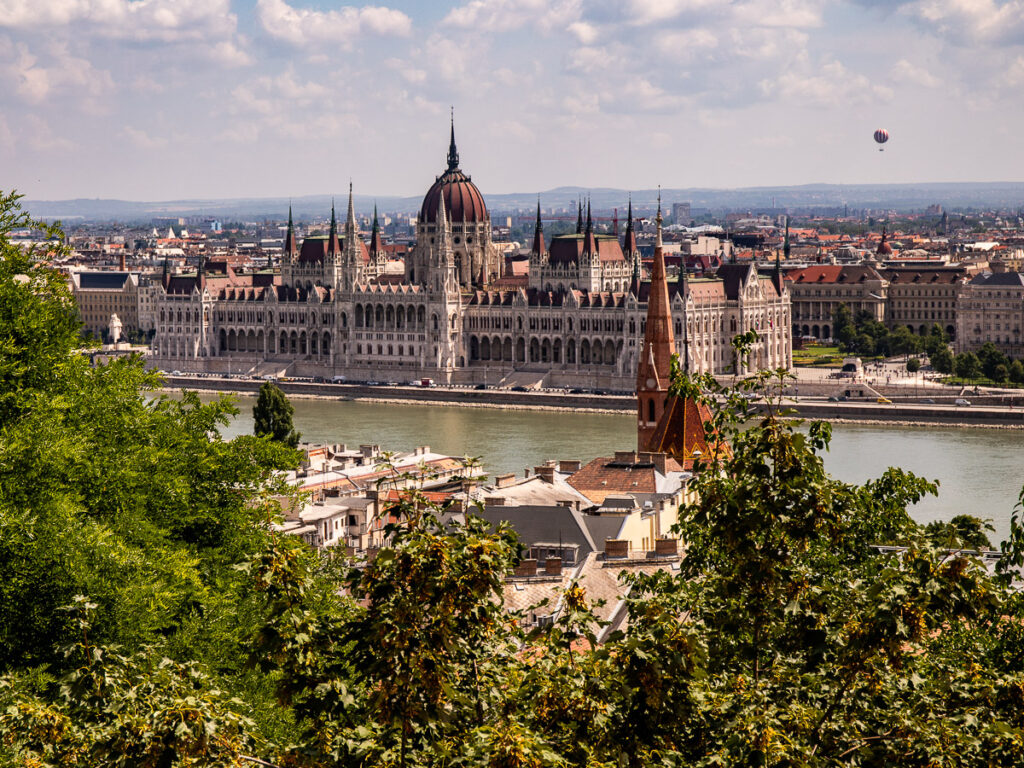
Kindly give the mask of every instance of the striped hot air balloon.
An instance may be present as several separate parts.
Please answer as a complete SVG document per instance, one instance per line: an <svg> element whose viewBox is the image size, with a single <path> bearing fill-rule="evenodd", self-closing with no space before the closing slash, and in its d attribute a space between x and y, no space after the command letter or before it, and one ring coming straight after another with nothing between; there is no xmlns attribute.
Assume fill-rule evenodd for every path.
<svg viewBox="0 0 1024 768"><path fill-rule="evenodd" d="M873 134L875 140L879 145L879 151L885 151L883 145L889 140L889 134L887 130L879 127Z"/></svg>

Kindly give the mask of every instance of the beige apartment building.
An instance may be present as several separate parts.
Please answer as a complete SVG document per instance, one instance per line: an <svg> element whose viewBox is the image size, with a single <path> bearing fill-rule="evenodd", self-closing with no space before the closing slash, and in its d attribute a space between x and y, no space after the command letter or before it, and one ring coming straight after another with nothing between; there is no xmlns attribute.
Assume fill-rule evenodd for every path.
<svg viewBox="0 0 1024 768"><path fill-rule="evenodd" d="M884 322L889 281L873 267L866 265L824 265L815 265L789 273L786 278L792 311L793 335L829 341L832 337L835 310L844 303L855 316L864 311L868 312L877 322Z"/></svg>
<svg viewBox="0 0 1024 768"><path fill-rule="evenodd" d="M888 282L888 297L886 322L889 327L904 325L916 334L925 335L937 323L951 339L957 337L957 297L961 286L966 279L966 271L962 266L926 268L894 268L882 270L881 274Z"/></svg>
<svg viewBox="0 0 1024 768"><path fill-rule="evenodd" d="M992 342L1005 354L1014 359L1024 358L1024 341L1021 334L1024 323L1024 274L1016 272L996 272L978 275L968 282L960 286L956 330L956 351L960 353L977 350L987 342Z"/></svg>

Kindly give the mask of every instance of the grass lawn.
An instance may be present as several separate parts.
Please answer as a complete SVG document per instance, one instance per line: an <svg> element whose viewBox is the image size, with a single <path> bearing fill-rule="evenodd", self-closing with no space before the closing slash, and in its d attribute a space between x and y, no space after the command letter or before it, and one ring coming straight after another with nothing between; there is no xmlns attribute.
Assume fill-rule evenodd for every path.
<svg viewBox="0 0 1024 768"><path fill-rule="evenodd" d="M843 358L837 346L806 345L801 349L793 349L793 363L797 366L830 367L841 367Z"/></svg>

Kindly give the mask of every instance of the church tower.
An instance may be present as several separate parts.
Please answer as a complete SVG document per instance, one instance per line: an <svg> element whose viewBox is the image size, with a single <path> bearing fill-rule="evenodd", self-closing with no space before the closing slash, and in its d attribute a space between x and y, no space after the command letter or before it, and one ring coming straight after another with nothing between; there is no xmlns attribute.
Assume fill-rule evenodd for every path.
<svg viewBox="0 0 1024 768"><path fill-rule="evenodd" d="M675 348L668 287L662 241L662 216L659 194L659 203L656 221L657 229L644 340L640 352L637 379L638 419L637 439L639 451L649 451L656 428L664 413L669 393L671 366L671 358Z"/></svg>

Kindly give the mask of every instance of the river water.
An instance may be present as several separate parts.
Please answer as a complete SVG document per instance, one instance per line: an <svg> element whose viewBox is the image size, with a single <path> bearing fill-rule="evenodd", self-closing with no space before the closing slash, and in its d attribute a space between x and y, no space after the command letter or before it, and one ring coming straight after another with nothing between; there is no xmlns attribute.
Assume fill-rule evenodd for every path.
<svg viewBox="0 0 1024 768"><path fill-rule="evenodd" d="M376 444L387 450L407 450L422 444L447 454L479 457L487 473L521 472L548 459L588 459L635 447L635 429L633 415L510 410L417 404L386 404L329 400L293 399L294 421L304 440L323 443ZM909 511L920 523L966 513L991 520L997 532L991 535L994 544L1005 537L1024 478L1019 460L1024 453L1024 430L947 427L922 427L837 424L833 428L833 440L825 461L827 470L840 480L859 483L882 473L888 466L898 466L941 484L937 498L927 498ZM241 413L224 432L226 437L252 431L253 396L236 396Z"/></svg>

